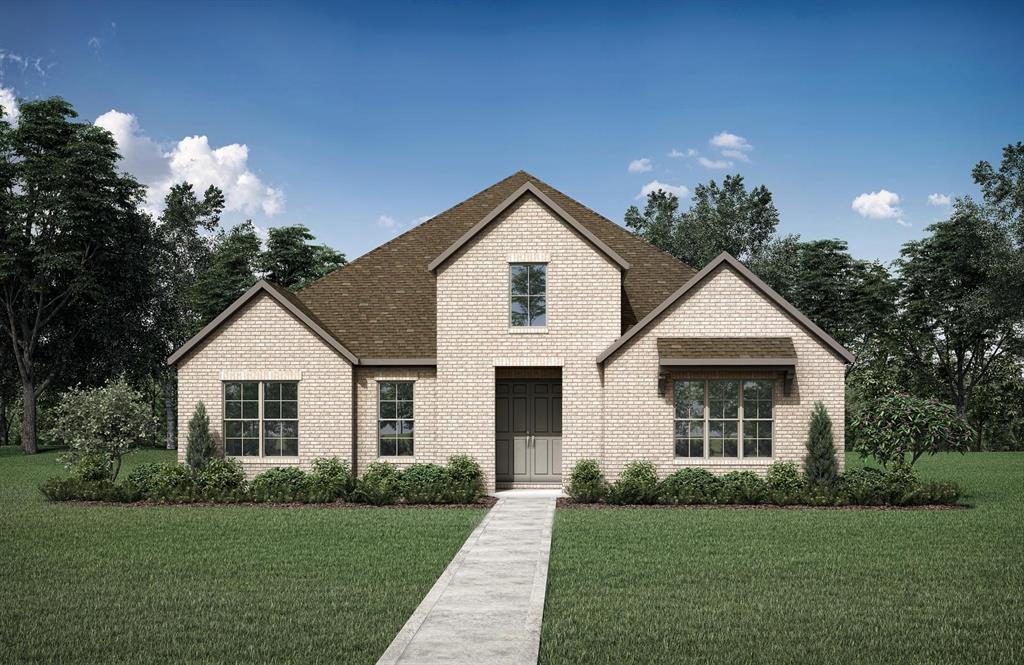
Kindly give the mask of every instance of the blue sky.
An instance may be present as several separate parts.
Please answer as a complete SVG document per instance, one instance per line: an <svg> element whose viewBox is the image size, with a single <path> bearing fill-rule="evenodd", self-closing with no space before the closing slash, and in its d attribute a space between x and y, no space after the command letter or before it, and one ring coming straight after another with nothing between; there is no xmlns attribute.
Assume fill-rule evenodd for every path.
<svg viewBox="0 0 1024 665"><path fill-rule="evenodd" d="M1024 5L978 3L909 5L855 3L825 9L817 3L620 3L378 3L307 3L203 5L186 3L19 3L6 6L0 26L0 87L24 99L62 95L86 118L114 130L133 168L157 195L171 178L229 182L230 224L250 216L261 227L304 222L320 238L354 257L522 167L616 221L651 181L687 188L734 171L774 192L784 233L847 239L855 256L888 260L949 208L929 203L929 196L971 193L970 167L980 159L998 160L1002 145L1024 139L1024 49L1020 44Z"/></svg>

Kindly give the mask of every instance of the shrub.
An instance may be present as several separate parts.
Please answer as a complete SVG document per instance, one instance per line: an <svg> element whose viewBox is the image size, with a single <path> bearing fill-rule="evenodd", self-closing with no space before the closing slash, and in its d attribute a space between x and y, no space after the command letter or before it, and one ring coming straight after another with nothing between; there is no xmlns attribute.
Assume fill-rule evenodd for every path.
<svg viewBox="0 0 1024 665"><path fill-rule="evenodd" d="M618 480L609 487L607 497L608 503L623 504L649 504L656 503L658 498L658 478L655 466L649 462L634 461L626 465Z"/></svg>
<svg viewBox="0 0 1024 665"><path fill-rule="evenodd" d="M593 503L598 502L604 498L607 492L607 483L597 461L593 459L581 459L575 465L572 472L567 493L573 500L583 503Z"/></svg>
<svg viewBox="0 0 1024 665"><path fill-rule="evenodd" d="M374 462L369 465L366 471L358 481L352 497L358 501L374 505L385 505L395 503L401 494L400 481L400 474L394 466L385 462Z"/></svg>
<svg viewBox="0 0 1024 665"><path fill-rule="evenodd" d="M721 479L705 469L699 468L686 467L678 470L668 476L663 480L659 489L659 500L664 503L695 504L708 504L716 502L721 486Z"/></svg>
<svg viewBox="0 0 1024 665"><path fill-rule="evenodd" d="M196 482L203 494L204 498L215 500L220 499L241 499L244 492L245 486L245 475L241 465L236 459L215 457L206 461L205 465L195 476Z"/></svg>
<svg viewBox="0 0 1024 665"><path fill-rule="evenodd" d="M471 457L467 455L456 455L449 457L446 469L448 476L448 487L446 493L446 501L452 503L477 503L483 495L484 481L483 473L478 463Z"/></svg>
<svg viewBox="0 0 1024 665"><path fill-rule="evenodd" d="M144 498L157 501L182 502L193 500L197 495L195 478L188 467L175 463L147 463L137 467L129 473L128 481L138 489Z"/></svg>
<svg viewBox="0 0 1024 665"><path fill-rule="evenodd" d="M416 463L406 467L400 474L399 484L401 494L405 501L412 504L437 503L444 502L447 498L449 491L449 474L445 468L435 464Z"/></svg>
<svg viewBox="0 0 1024 665"><path fill-rule="evenodd" d="M787 505L801 503L806 496L805 487L805 477L800 471L796 464L779 462L774 462L770 467L766 478L766 482L769 502L781 505Z"/></svg>
<svg viewBox="0 0 1024 665"><path fill-rule="evenodd" d="M124 379L110 380L103 387L86 390L76 388L63 393L53 411L53 419L50 434L53 440L68 446L69 452L61 458L74 475L103 476L114 482L119 472L123 455L134 450L154 432L153 420L148 406L140 393L132 388Z"/></svg>
<svg viewBox="0 0 1024 665"><path fill-rule="evenodd" d="M750 505L762 503L768 495L768 486L764 479L752 471L732 471L721 476L721 487L719 493L719 500L724 503Z"/></svg>
<svg viewBox="0 0 1024 665"><path fill-rule="evenodd" d="M350 466L337 458L318 458L313 461L310 477L310 500L319 503L327 503L346 498L353 488L353 478Z"/></svg>
<svg viewBox="0 0 1024 665"><path fill-rule="evenodd" d="M212 434L209 429L209 419L203 402L199 401L196 405L192 416L189 421L188 426L186 461L189 467L195 472L203 470L210 460L216 457L217 451Z"/></svg>
<svg viewBox="0 0 1024 665"><path fill-rule="evenodd" d="M963 488L958 483L947 481L922 481L904 497L904 504L909 505L957 505L964 494Z"/></svg>
<svg viewBox="0 0 1024 665"><path fill-rule="evenodd" d="M832 485L838 477L838 473L831 421L824 405L820 402L815 402L810 421L808 437L806 445L808 452L805 458L805 466L804 471L808 483L814 485Z"/></svg>
<svg viewBox="0 0 1024 665"><path fill-rule="evenodd" d="M278 467L272 468L257 475L250 484L249 495L252 500L259 502L279 502L286 503L307 501L310 488L310 478L301 468L293 467Z"/></svg>
<svg viewBox="0 0 1024 665"><path fill-rule="evenodd" d="M116 485L108 479L98 480L90 480L77 476L49 479L40 486L40 490L50 501L104 501L127 502L141 500L141 494L135 486L131 483Z"/></svg>
<svg viewBox="0 0 1024 665"><path fill-rule="evenodd" d="M974 433L964 419L958 415L952 405L904 394L895 393L862 403L851 417L851 425L857 432L854 449L863 456L876 458L883 466L907 464L907 455L911 466L923 455L946 451L966 452Z"/></svg>

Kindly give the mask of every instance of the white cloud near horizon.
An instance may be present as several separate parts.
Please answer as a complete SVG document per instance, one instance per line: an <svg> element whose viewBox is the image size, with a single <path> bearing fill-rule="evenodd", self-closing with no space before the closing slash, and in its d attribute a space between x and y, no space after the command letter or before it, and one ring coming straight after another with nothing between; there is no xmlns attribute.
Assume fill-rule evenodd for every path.
<svg viewBox="0 0 1024 665"><path fill-rule="evenodd" d="M643 173L651 171L653 167L651 160L645 157L638 159L632 160L627 167L628 173Z"/></svg>
<svg viewBox="0 0 1024 665"><path fill-rule="evenodd" d="M638 200L645 198L653 192L660 190L673 194L680 198L688 197L689 189L684 185L672 185L661 182L657 180L653 180L643 186L640 192L635 198Z"/></svg>
<svg viewBox="0 0 1024 665"><path fill-rule="evenodd" d="M899 195L881 188L878 192L862 193L852 201L851 208L865 219L893 219L898 224L905 226L910 226L902 217L903 212L900 207L901 199Z"/></svg>
<svg viewBox="0 0 1024 665"><path fill-rule="evenodd" d="M286 199L282 190L266 185L248 166L249 150L247 145L235 143L219 147L211 147L208 137L199 135L187 136L168 148L162 146L145 134L140 128L135 115L112 110L96 118L95 124L110 131L117 142L122 158L122 169L136 177L147 189L146 206L153 211L161 210L164 197L172 185L184 181L191 183L199 194L212 184L225 193L225 210L252 214L260 210L268 217L283 213Z"/></svg>
<svg viewBox="0 0 1024 665"><path fill-rule="evenodd" d="M933 193L928 196L928 204L937 207L949 207L953 204L950 195L938 193Z"/></svg>
<svg viewBox="0 0 1024 665"><path fill-rule="evenodd" d="M0 105L4 110L4 119L13 126L17 126L20 115L20 111L14 91L10 88L0 87Z"/></svg>

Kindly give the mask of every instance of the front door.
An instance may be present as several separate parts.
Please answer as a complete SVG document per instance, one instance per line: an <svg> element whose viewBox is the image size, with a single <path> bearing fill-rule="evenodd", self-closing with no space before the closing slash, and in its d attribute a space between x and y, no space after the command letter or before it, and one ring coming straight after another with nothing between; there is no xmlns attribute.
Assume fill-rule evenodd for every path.
<svg viewBox="0 0 1024 665"><path fill-rule="evenodd" d="M501 482L546 483L560 484L561 458L561 381L548 379L518 379L514 380L498 380L496 386L496 481Z"/></svg>

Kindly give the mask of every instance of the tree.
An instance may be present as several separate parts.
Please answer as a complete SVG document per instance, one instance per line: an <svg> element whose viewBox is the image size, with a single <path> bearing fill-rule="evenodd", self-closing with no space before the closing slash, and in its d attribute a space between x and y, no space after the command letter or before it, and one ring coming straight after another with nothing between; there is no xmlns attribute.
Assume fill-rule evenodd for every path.
<svg viewBox="0 0 1024 665"><path fill-rule="evenodd" d="M663 251L676 255L674 243L675 228L679 221L678 214L679 201L676 195L660 190L656 190L648 195L643 213L635 206L630 206L625 213L625 224L634 234Z"/></svg>
<svg viewBox="0 0 1024 665"><path fill-rule="evenodd" d="M204 325L217 316L257 281L256 272L260 257L261 242L250 220L233 227L230 231L218 233L208 268L197 280L192 295L192 302L200 322Z"/></svg>
<svg viewBox="0 0 1024 665"><path fill-rule="evenodd" d="M838 470L832 430L831 420L824 405L820 402L816 402L813 409L809 425L809 431L806 445L808 452L804 461L804 472L808 483L818 485L830 485L835 482L838 477Z"/></svg>
<svg viewBox="0 0 1024 665"><path fill-rule="evenodd" d="M224 195L220 189L210 185L201 199L197 197L191 184L184 182L172 186L165 199L165 205L157 232L159 255L159 296L155 301L155 329L153 338L157 345L154 356L154 374L160 377L163 390L166 427L165 446L169 449L176 448L176 422L177 416L174 368L165 366L164 359L199 331L204 322L203 315L194 304L194 295L201 276L210 268L213 252L213 231L217 228L225 203Z"/></svg>
<svg viewBox="0 0 1024 665"><path fill-rule="evenodd" d="M1024 290L1020 252L1013 248L1007 228L990 218L987 209L964 197L956 201L951 219L930 225L931 236L904 245L899 263L902 280L901 306L906 316L907 345L921 344L924 348L913 348L912 352L932 364L945 396L955 407L958 415L963 416L968 412L972 395L986 379L994 362L1008 354L1019 352L1024 324L1024 304L1019 296Z"/></svg>
<svg viewBox="0 0 1024 665"><path fill-rule="evenodd" d="M893 465L902 466L907 464L907 456L910 455L909 466L913 465L922 455L946 451L966 452L973 435L970 427L953 406L934 399L916 397L903 393L893 393L864 403L860 409L852 415L851 424L858 431L854 450L866 457L874 457L884 466Z"/></svg>
<svg viewBox="0 0 1024 665"><path fill-rule="evenodd" d="M69 378L95 380L119 365L129 367L135 361L151 285L152 220L139 211L144 189L130 176L117 172L117 145L110 133L89 123L72 122L77 114L65 100L54 98L21 104L20 124L15 129L0 116L0 310L3 328L11 345L21 385L23 409L21 442L26 453L37 452L37 399L53 382Z"/></svg>
<svg viewBox="0 0 1024 665"><path fill-rule="evenodd" d="M1015 233L1018 246L1024 245L1024 142L1004 146L1000 167L997 172L987 161L981 161L973 168L972 175L975 183L979 185L986 205L995 212L997 218L1004 224L1012 228Z"/></svg>
<svg viewBox="0 0 1024 665"><path fill-rule="evenodd" d="M209 461L216 456L217 449L209 428L209 419L203 402L199 401L196 405L192 416L189 422L189 428L187 441L186 462L191 469L197 472L203 470Z"/></svg>
<svg viewBox="0 0 1024 665"><path fill-rule="evenodd" d="M346 263L345 255L325 245L311 244L314 239L313 234L303 225L269 228L266 248L260 258L260 269L266 278L286 288L293 290L301 288Z"/></svg>
<svg viewBox="0 0 1024 665"><path fill-rule="evenodd" d="M99 469L102 476L114 482L119 472L123 455L133 451L154 434L148 408L141 394L135 390L123 378L108 382L102 387L85 390L75 388L63 394L53 412L52 438L68 446L70 451L63 458L69 469L75 472Z"/></svg>

